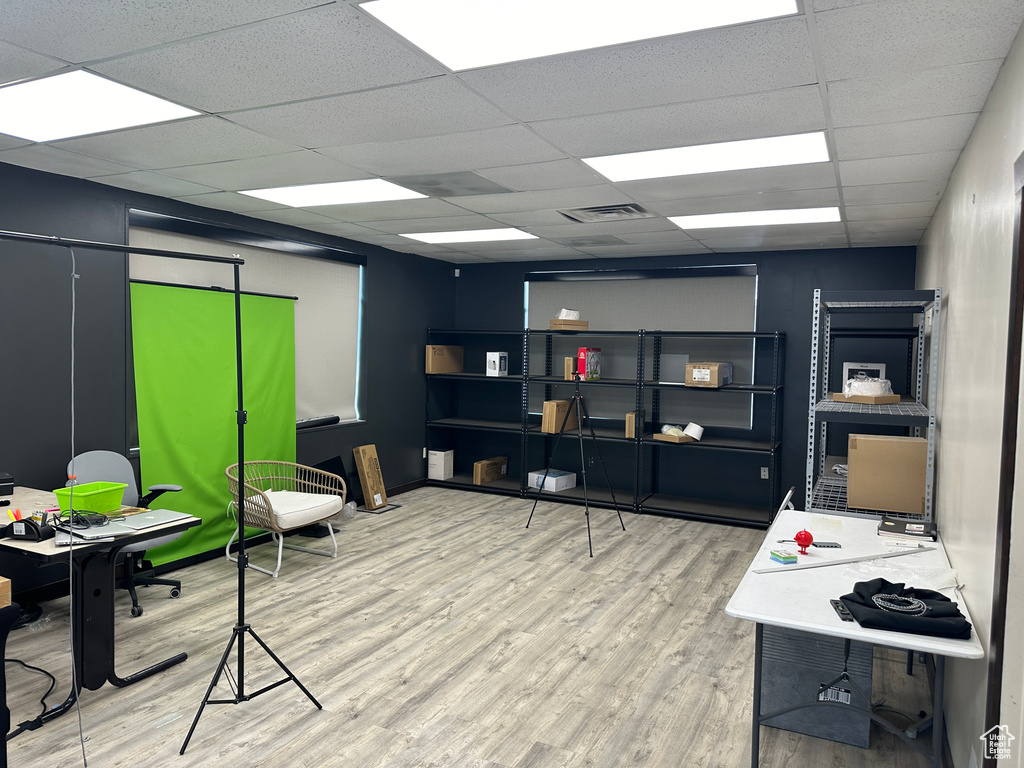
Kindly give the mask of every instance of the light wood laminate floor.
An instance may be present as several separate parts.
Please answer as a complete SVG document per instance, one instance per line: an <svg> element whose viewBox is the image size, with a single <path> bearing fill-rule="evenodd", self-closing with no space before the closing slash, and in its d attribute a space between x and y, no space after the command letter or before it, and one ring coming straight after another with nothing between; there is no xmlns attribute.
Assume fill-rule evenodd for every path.
<svg viewBox="0 0 1024 768"><path fill-rule="evenodd" d="M176 572L184 584L181 598L172 601L162 586L141 590L144 616L130 619L127 593L117 593L117 671L123 676L184 649L187 662L129 688L85 691L80 702L88 766L350 766L358 768L566 768L749 766L753 625L728 617L723 609L764 532L656 517L625 515L625 533L610 510L591 510L595 556L588 558L583 507L542 503L526 530L531 501L427 487L391 499L402 506L379 515L362 513L339 524L339 557L335 560L287 550L278 580L250 571L247 576L247 619L257 633L323 704L320 712L290 683L240 705L208 705L184 757L177 753L227 644L236 618L236 567L221 558ZM871 751L766 728L762 730L762 766L925 766L927 761L873 726ZM42 621L11 633L7 655L46 668L59 678L49 704L62 702L70 686L67 599L47 602ZM8 743L11 766L82 766L78 715L72 712ZM911 713L928 707L922 666L908 679L902 654L876 652L874 697ZM46 679L8 663L8 699L14 724L36 716ZM281 678L276 667L251 639L244 654L247 692ZM251 549L251 560L268 565L277 549L268 543ZM231 697L223 679L213 698Z"/></svg>

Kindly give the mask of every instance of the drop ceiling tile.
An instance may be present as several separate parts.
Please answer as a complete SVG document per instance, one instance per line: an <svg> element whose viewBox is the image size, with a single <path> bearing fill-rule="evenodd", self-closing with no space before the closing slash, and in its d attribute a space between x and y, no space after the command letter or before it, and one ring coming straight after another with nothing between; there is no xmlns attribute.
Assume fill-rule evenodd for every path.
<svg viewBox="0 0 1024 768"><path fill-rule="evenodd" d="M711 252L706 245L694 240L671 244L625 244L617 246L592 246L582 250L598 258L620 258L627 257L632 258L650 256L692 255Z"/></svg>
<svg viewBox="0 0 1024 768"><path fill-rule="evenodd" d="M885 219L870 221L849 221L847 226L852 240L864 235L882 234L919 233L925 229L930 221L930 217L920 217L916 218Z"/></svg>
<svg viewBox="0 0 1024 768"><path fill-rule="evenodd" d="M176 200L199 206L241 213L249 213L257 211L280 209L286 208L279 204L231 192L213 192L196 195L175 196Z"/></svg>
<svg viewBox="0 0 1024 768"><path fill-rule="evenodd" d="M207 186L149 171L134 171L127 173L107 175L93 177L93 181L130 190L167 197L174 197L201 194L218 190Z"/></svg>
<svg viewBox="0 0 1024 768"><path fill-rule="evenodd" d="M674 226L675 232L669 230L627 233L616 235L626 243L638 245L651 245L690 244L694 239L678 228Z"/></svg>
<svg viewBox="0 0 1024 768"><path fill-rule="evenodd" d="M830 234L825 236L803 235L776 236L770 235L759 237L734 236L700 241L714 252L772 251L847 248L849 244L845 235Z"/></svg>
<svg viewBox="0 0 1024 768"><path fill-rule="evenodd" d="M0 41L0 84L6 84L17 80L44 75L66 66L64 61L35 53ZM4 35L5 29L0 26L0 36ZM5 24L7 23L5 3Z"/></svg>
<svg viewBox="0 0 1024 768"><path fill-rule="evenodd" d="M505 226L486 216L474 214L415 219L396 219L374 222L375 228L382 232L399 234L406 233L435 232L500 228Z"/></svg>
<svg viewBox="0 0 1024 768"><path fill-rule="evenodd" d="M78 63L214 32L315 6L322 3L308 0L224 0L190 3L187 9L177 3L148 0L93 0L89 2L69 3L64 0L3 0L4 22L0 34L3 39L37 51Z"/></svg>
<svg viewBox="0 0 1024 768"><path fill-rule="evenodd" d="M915 203L928 202L937 203L945 188L947 179L937 180L856 186L844 186L844 200L847 205L871 205L891 203Z"/></svg>
<svg viewBox="0 0 1024 768"><path fill-rule="evenodd" d="M485 261L498 262L537 262L564 261L577 261L584 260L593 261L594 257L588 254L575 250L567 252L550 255L544 253L530 254L520 254L516 253L504 254L493 254Z"/></svg>
<svg viewBox="0 0 1024 768"><path fill-rule="evenodd" d="M505 125L497 128L388 142L380 142L320 148L320 152L380 176L447 173L509 163L530 163L561 159L565 155L524 126L518 125Z"/></svg>
<svg viewBox="0 0 1024 768"><path fill-rule="evenodd" d="M312 211L334 219L362 224L371 222L400 219L433 218L443 216L456 216L464 214L464 210L441 200L429 198L419 198L417 199L310 207Z"/></svg>
<svg viewBox="0 0 1024 768"><path fill-rule="evenodd" d="M535 121L714 98L733 94L769 91L817 82L806 23L801 17L705 31L568 55L465 72L458 75L481 94L504 106L520 120Z"/></svg>
<svg viewBox="0 0 1024 768"><path fill-rule="evenodd" d="M620 237L633 233L645 233L664 232L681 234L680 230L666 219L657 217L642 219L585 223L572 223L563 218L561 224L553 226L530 227L527 231L540 237L548 238L583 237L593 235L614 235Z"/></svg>
<svg viewBox="0 0 1024 768"><path fill-rule="evenodd" d="M508 226L528 228L546 226L554 226L567 223L567 219L552 209L503 212L488 213L488 218Z"/></svg>
<svg viewBox="0 0 1024 768"><path fill-rule="evenodd" d="M439 75L446 71L438 63L405 45L395 44L395 36L347 5L327 4L306 12L282 16L271 20L94 65L91 69L117 80L201 110L216 112L245 109L361 90Z"/></svg>
<svg viewBox="0 0 1024 768"><path fill-rule="evenodd" d="M900 122L938 116L980 112L995 80L1002 63L999 59L929 69L921 71L899 72L828 83L828 94L834 126L840 127Z"/></svg>
<svg viewBox="0 0 1024 768"><path fill-rule="evenodd" d="M825 188L788 191L749 192L745 194L737 194L717 196L700 196L675 200L649 202L644 205L648 210L661 216L673 216L737 211L768 210L833 206L839 205L839 196L837 188L833 186Z"/></svg>
<svg viewBox="0 0 1024 768"><path fill-rule="evenodd" d="M845 7L859 5L864 5L879 2L879 0L813 0L813 11L819 11L832 10Z"/></svg>
<svg viewBox="0 0 1024 768"><path fill-rule="evenodd" d="M12 136L4 134L0 134L0 150L4 150L19 147L26 147L32 144L32 142Z"/></svg>
<svg viewBox="0 0 1024 768"><path fill-rule="evenodd" d="M225 190L235 191L271 187L363 179L367 178L367 173L311 150L299 150L294 152L164 169L161 173Z"/></svg>
<svg viewBox="0 0 1024 768"><path fill-rule="evenodd" d="M108 161L47 145L22 143L22 146L0 152L0 162L31 168L51 173L76 177L87 177L126 172L136 170L132 166Z"/></svg>
<svg viewBox="0 0 1024 768"><path fill-rule="evenodd" d="M836 188L835 172L831 163L817 163L804 165L742 170L615 183L615 187L631 197L645 201L645 206L652 210L663 200L672 201L695 198L741 195L757 191L765 193Z"/></svg>
<svg viewBox="0 0 1024 768"><path fill-rule="evenodd" d="M977 120L977 113L964 113L891 123L866 125L838 128L833 132L839 160L854 160L912 154L927 151L961 150L969 137Z"/></svg>
<svg viewBox="0 0 1024 768"><path fill-rule="evenodd" d="M958 150L845 161L839 163L841 180L844 185L858 186L898 182L921 181L948 178L960 154Z"/></svg>
<svg viewBox="0 0 1024 768"><path fill-rule="evenodd" d="M846 219L851 222L856 221L873 221L887 219L916 218L931 218L937 205L937 201L905 203L852 205L847 199L844 211Z"/></svg>
<svg viewBox="0 0 1024 768"><path fill-rule="evenodd" d="M259 211L248 214L253 217L288 225L299 227L306 227L312 225L319 225L328 226L337 221L305 209L287 208Z"/></svg>
<svg viewBox="0 0 1024 768"><path fill-rule="evenodd" d="M320 217L325 220L303 225L305 228L327 234L358 240L379 235L377 230L359 225Z"/></svg>
<svg viewBox="0 0 1024 768"><path fill-rule="evenodd" d="M479 171L480 175L506 187L518 191L553 189L569 186L579 187L606 183L606 179L587 165L576 159L566 159L546 162L530 162L508 166L484 168Z"/></svg>
<svg viewBox="0 0 1024 768"><path fill-rule="evenodd" d="M914 69L985 60L1003 60L1024 19L1024 8L1018 0L992 0L988 2L965 2L961 0L899 0L895 2L860 5L815 15L826 77L830 81L868 76L874 74L903 74Z"/></svg>
<svg viewBox="0 0 1024 768"><path fill-rule="evenodd" d="M855 237L851 236L851 247L900 246L907 245L914 246L918 245L923 234L923 230L916 232L862 234Z"/></svg>
<svg viewBox="0 0 1024 768"><path fill-rule="evenodd" d="M411 83L292 104L233 113L230 120L255 130L307 148L336 147L342 145L392 141L495 127L514 122L507 115L472 92L451 75Z"/></svg>
<svg viewBox="0 0 1024 768"><path fill-rule="evenodd" d="M142 169L160 169L275 154L293 150L295 146L259 134L217 117L203 117L192 119L55 142L54 146L113 161L132 165Z"/></svg>
<svg viewBox="0 0 1024 768"><path fill-rule="evenodd" d="M543 137L572 156L585 157L798 133L825 129L825 121L818 86L802 86L767 92L578 117L534 122L530 125Z"/></svg>

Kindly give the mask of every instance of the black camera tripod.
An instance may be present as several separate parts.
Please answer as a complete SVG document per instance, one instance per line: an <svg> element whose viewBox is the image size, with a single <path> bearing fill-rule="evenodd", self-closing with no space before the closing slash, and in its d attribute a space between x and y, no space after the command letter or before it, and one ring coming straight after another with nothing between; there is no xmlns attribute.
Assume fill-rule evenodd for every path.
<svg viewBox="0 0 1024 768"><path fill-rule="evenodd" d="M571 413L575 412L577 421L576 433L579 440L582 482L587 530L589 554L593 557L586 461L584 454L582 425L585 417L591 438L594 442L594 448L600 463L622 530L626 531L615 495L583 397L580 391L580 375L577 371L574 375L575 390L560 426L551 453L553 459ZM528 528L541 496L542 490L551 469L550 460L537 489L537 495L526 526Z"/></svg>

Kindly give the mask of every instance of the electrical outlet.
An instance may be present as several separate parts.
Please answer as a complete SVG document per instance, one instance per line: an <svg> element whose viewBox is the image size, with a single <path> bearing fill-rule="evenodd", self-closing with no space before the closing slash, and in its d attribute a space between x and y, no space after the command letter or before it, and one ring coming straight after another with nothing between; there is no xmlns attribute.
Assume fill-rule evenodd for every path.
<svg viewBox="0 0 1024 768"><path fill-rule="evenodd" d="M765 480L769 479L769 467L760 467L760 479Z"/></svg>
<svg viewBox="0 0 1024 768"><path fill-rule="evenodd" d="M423 447L422 459L426 459L428 456L428 451L426 447Z"/></svg>

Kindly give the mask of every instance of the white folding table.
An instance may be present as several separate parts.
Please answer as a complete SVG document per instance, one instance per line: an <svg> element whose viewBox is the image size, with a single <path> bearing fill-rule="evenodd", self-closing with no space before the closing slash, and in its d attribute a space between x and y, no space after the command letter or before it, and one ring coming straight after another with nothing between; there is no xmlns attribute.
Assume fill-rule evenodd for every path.
<svg viewBox="0 0 1024 768"><path fill-rule="evenodd" d="M763 625L769 625L933 655L935 668L931 749L927 749L874 713L867 714L921 753L929 757L936 768L941 768L943 721L942 708L946 657L983 658L984 652L975 630L967 640L863 628L855 621L842 621L829 601L851 592L855 583L878 577L915 587L936 589L926 581L950 566L941 542L923 544L932 551L895 548L893 539L877 535L877 519L782 510L777 516L725 610L728 615L756 622L751 766L758 767L760 725L780 712L761 713L761 692ZM798 555L798 566L819 565L823 567L796 569L771 560L770 549L798 550L796 544L778 541L792 538L801 529L809 530L817 541L837 541L842 548L825 549L811 546L806 555ZM952 587L937 590L954 600L969 622L970 617L961 595ZM832 561L865 558L898 552L910 554L846 564L825 565ZM805 706L844 706L810 699Z"/></svg>

